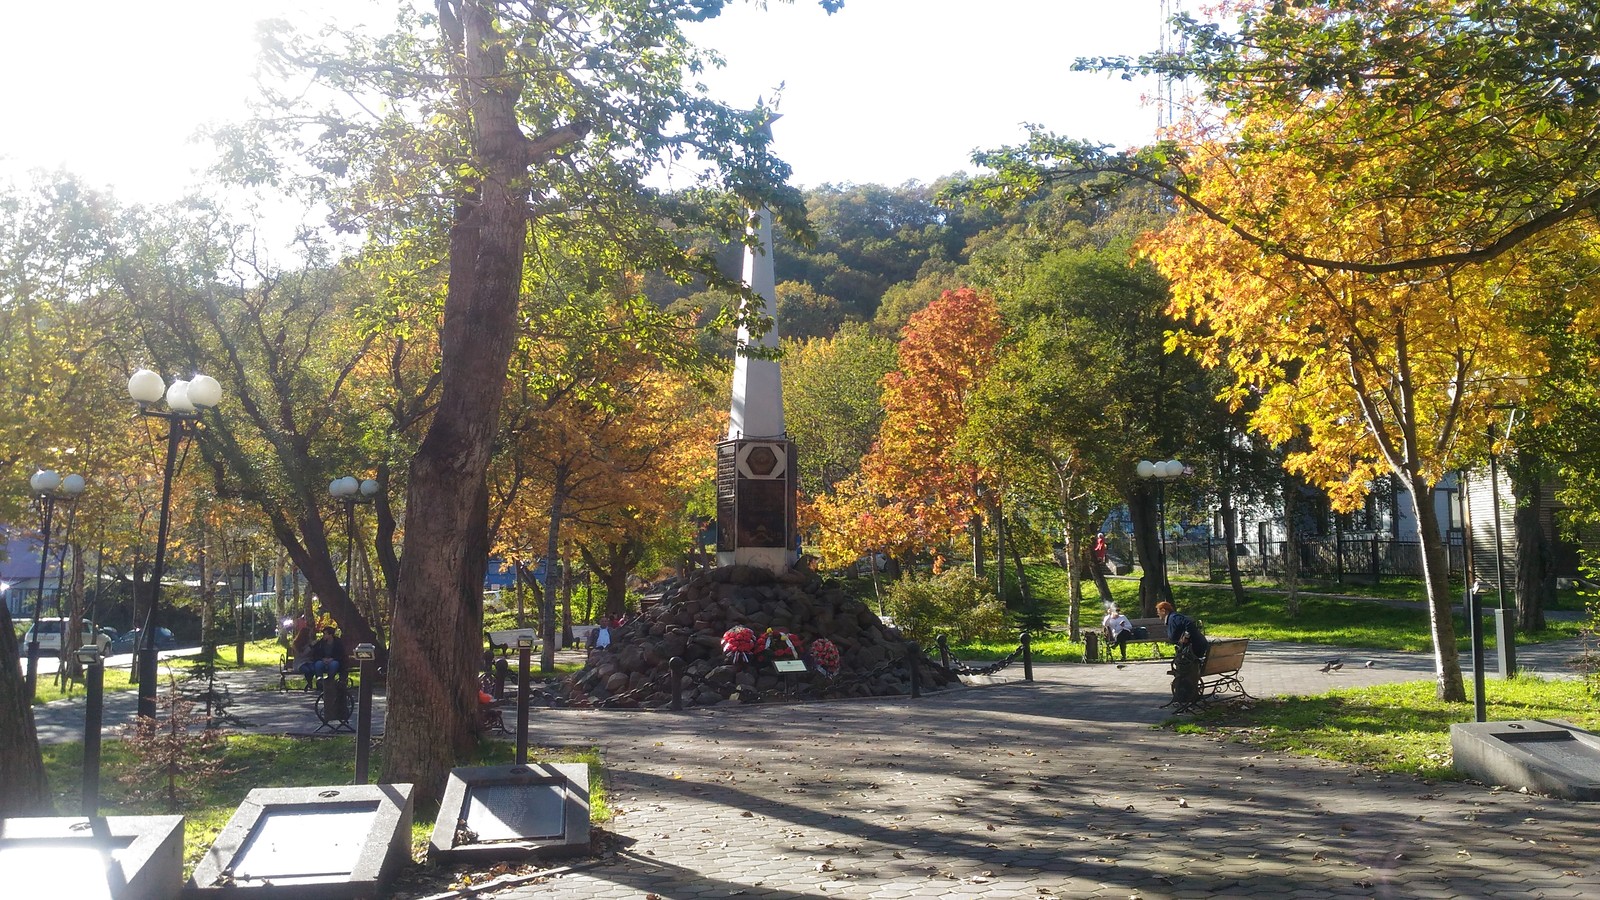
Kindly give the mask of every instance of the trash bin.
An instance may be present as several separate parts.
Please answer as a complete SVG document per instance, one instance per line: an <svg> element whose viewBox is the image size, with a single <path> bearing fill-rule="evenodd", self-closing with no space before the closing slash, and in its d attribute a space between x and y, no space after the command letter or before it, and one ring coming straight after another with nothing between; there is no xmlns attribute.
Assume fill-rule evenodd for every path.
<svg viewBox="0 0 1600 900"><path fill-rule="evenodd" d="M1091 663L1099 661L1099 637L1098 633L1092 630L1086 630L1083 635L1084 641L1084 655L1085 661Z"/></svg>

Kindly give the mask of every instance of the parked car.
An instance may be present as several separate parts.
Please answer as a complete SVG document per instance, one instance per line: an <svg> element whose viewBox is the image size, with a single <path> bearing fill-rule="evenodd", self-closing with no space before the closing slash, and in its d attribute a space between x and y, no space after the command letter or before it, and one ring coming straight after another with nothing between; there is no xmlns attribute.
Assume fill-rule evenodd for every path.
<svg viewBox="0 0 1600 900"><path fill-rule="evenodd" d="M141 636L142 630L135 628L124 633L111 643L111 654L123 654L132 653L136 647L141 646ZM158 650L168 650L177 648L176 638L170 630L164 627L158 627L155 637L155 645Z"/></svg>
<svg viewBox="0 0 1600 900"><path fill-rule="evenodd" d="M62 636L67 619L60 617L39 618L37 625L39 649L40 653L59 655L62 648ZM88 619L82 619L78 643L81 647L96 643L100 648L102 655L106 654L111 640L98 631ZM28 643L34 640L35 627L31 625L21 640L21 649L25 654Z"/></svg>

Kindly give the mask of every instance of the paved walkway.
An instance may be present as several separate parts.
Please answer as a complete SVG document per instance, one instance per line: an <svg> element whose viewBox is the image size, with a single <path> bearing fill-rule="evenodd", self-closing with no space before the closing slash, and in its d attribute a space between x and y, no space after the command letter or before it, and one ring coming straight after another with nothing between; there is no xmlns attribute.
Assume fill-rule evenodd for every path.
<svg viewBox="0 0 1600 900"><path fill-rule="evenodd" d="M602 747L620 850L535 882L500 888L499 898L909 897L1580 897L1600 895L1600 865L1594 857L1600 822L1591 806L1455 783L1431 784L1150 727L1164 718L1165 664L1037 665L1035 683L1007 683L927 695L922 699L720 708L682 713L539 711L532 740L541 745ZM1333 687L1428 677L1426 656L1257 643L1242 674L1254 695L1315 693ZM1522 659L1548 673L1581 648L1573 641L1526 649ZM245 719L276 704L310 715L299 695L254 692L238 711ZM70 735L72 700L40 712ZM1335 653L1347 663L1337 674L1317 671Z"/></svg>
<svg viewBox="0 0 1600 900"><path fill-rule="evenodd" d="M540 742L603 745L617 817L608 827L629 844L611 858L542 883L504 889L496 897L965 897L1575 897L1600 895L1600 869L1591 850L1600 833L1593 807L1460 784L1430 784L1148 727L1162 718L1166 687L1161 664L1037 666L1038 682L961 690L916 701L839 703L666 714L563 711L540 716ZM1399 654L1374 654L1379 665L1327 675L1317 672L1328 651L1278 645L1253 648L1244 681L1260 695L1415 677L1429 668Z"/></svg>

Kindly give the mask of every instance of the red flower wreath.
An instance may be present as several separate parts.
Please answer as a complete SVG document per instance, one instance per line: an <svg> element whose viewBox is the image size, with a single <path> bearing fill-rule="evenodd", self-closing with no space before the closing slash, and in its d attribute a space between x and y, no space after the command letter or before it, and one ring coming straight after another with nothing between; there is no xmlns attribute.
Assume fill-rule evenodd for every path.
<svg viewBox="0 0 1600 900"><path fill-rule="evenodd" d="M809 649L812 661L816 667L823 675L831 677L839 671L840 665L840 654L836 644L825 638L820 638L812 642Z"/></svg>
<svg viewBox="0 0 1600 900"><path fill-rule="evenodd" d="M749 628L744 626L736 626L725 631L722 637L722 649L732 660L747 662L756 651L757 638L754 632Z"/></svg>

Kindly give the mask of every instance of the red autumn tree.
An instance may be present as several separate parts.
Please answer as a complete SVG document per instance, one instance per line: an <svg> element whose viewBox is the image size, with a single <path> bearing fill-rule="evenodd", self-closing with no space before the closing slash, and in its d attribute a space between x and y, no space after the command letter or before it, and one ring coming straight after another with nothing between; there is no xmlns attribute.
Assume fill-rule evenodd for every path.
<svg viewBox="0 0 1600 900"><path fill-rule="evenodd" d="M1004 329L995 301L967 288L944 293L939 300L912 316L904 328L898 350L898 369L885 377L883 395L885 417L876 442L862 462L860 473L840 483L833 496L818 498L809 517L823 531L821 546L826 563L840 563L869 548L896 552L946 544L968 524L976 504L977 467L956 453L957 438L967 419L967 401L993 360ZM885 524L893 524L893 534L883 530Z"/></svg>

